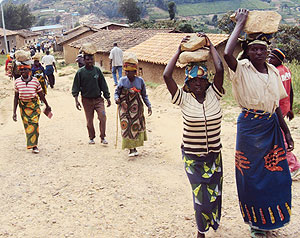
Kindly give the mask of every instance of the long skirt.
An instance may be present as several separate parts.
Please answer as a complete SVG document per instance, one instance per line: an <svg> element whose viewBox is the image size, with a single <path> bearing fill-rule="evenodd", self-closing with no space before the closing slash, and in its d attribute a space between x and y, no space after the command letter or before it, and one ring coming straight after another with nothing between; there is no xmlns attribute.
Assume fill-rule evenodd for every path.
<svg viewBox="0 0 300 238"><path fill-rule="evenodd" d="M38 69L40 70L36 70L34 74L34 77L36 77L40 83L44 94L45 96L47 93L47 86L46 79L44 77L42 70Z"/></svg>
<svg viewBox="0 0 300 238"><path fill-rule="evenodd" d="M38 142L39 132L39 119L41 111L40 109L39 102L37 98L35 98L28 101L19 100L19 102L20 112L23 123L25 130L27 141L27 149L30 149L36 146L37 146Z"/></svg>
<svg viewBox="0 0 300 238"><path fill-rule="evenodd" d="M200 233L205 233L211 227L216 231L218 227L220 222L221 217L222 187L223 178L222 157L221 153L215 153L211 152L206 155L201 155L186 154L182 148L182 156L184 161L185 167L186 172L192 188L195 214L197 226Z"/></svg>
<svg viewBox="0 0 300 238"><path fill-rule="evenodd" d="M244 221L252 227L261 230L270 230L282 227L289 222L291 211L291 178L286 157L286 151L278 119L276 114L270 114L262 111L244 110L239 116L237 124L237 137L235 161L236 167L236 177L239 201L241 211Z"/></svg>
<svg viewBox="0 0 300 238"><path fill-rule="evenodd" d="M132 149L138 147L143 146L145 141L147 140L146 129L145 121L143 104L140 93L131 89L123 88L120 97L120 101L119 112L121 128L122 140L122 149Z"/></svg>

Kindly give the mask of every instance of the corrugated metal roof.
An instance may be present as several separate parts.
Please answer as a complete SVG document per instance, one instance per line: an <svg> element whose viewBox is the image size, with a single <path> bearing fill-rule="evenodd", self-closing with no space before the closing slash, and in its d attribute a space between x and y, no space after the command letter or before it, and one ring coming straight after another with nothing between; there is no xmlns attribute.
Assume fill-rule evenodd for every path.
<svg viewBox="0 0 300 238"><path fill-rule="evenodd" d="M56 25L41 26L33 27L32 26L31 31L38 31L47 30L58 29L63 28L63 25L58 24Z"/></svg>
<svg viewBox="0 0 300 238"><path fill-rule="evenodd" d="M131 52L136 54L139 60L147 62L166 65L176 52L183 38L188 35L197 34L195 33L190 34L188 33L159 33L151 38L125 51L127 52ZM229 35L225 34L206 34L209 38L213 45L217 46L228 39ZM177 63L177 66L182 67L184 66Z"/></svg>

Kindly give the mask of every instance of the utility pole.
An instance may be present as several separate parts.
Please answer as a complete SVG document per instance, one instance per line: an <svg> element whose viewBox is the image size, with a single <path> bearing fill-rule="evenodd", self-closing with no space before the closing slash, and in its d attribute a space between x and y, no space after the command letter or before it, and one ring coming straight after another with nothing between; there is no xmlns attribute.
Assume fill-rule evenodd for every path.
<svg viewBox="0 0 300 238"><path fill-rule="evenodd" d="M6 33L5 25L4 16L3 5L1 0L0 5L1 5L2 19L3 32L5 45L6 50L6 54L10 53L8 51L8 47Z"/></svg>

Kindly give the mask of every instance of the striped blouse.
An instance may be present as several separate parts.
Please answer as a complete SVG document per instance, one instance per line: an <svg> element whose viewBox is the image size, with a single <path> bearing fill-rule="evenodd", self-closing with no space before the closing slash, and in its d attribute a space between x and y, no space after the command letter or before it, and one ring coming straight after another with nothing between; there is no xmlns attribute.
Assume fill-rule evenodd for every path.
<svg viewBox="0 0 300 238"><path fill-rule="evenodd" d="M41 92L42 90L41 86L37 78L33 77L31 81L27 82L27 83L20 78L22 77L20 77L15 80L15 91L19 93L19 98L22 100L28 100L36 97L38 92Z"/></svg>
<svg viewBox="0 0 300 238"><path fill-rule="evenodd" d="M201 155L206 154L210 152L220 152L222 146L220 140L221 125L222 113L220 105L220 100L223 95L215 86L213 83L208 88L206 92L206 98L203 104L199 103L190 93L185 92L182 88L177 90L177 91L172 99L173 104L179 105L181 109L183 118L183 148L186 153Z"/></svg>

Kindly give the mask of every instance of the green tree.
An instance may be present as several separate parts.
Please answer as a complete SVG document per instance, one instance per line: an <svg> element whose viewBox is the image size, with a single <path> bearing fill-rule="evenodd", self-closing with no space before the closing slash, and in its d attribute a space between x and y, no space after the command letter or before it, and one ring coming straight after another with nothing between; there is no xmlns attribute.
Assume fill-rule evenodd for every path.
<svg viewBox="0 0 300 238"><path fill-rule="evenodd" d="M218 28L228 34L230 34L233 30L235 26L235 24L230 18L230 17L234 12L235 11L230 11L228 12L222 16L222 17L218 22Z"/></svg>
<svg viewBox="0 0 300 238"><path fill-rule="evenodd" d="M46 18L45 17L41 17L37 23L37 26L44 26L46 23Z"/></svg>
<svg viewBox="0 0 300 238"><path fill-rule="evenodd" d="M141 9L139 7L138 9L137 2L134 0L119 0L119 12L128 18L129 23L131 23L136 22L140 20Z"/></svg>
<svg viewBox="0 0 300 238"><path fill-rule="evenodd" d="M295 59L300 62L300 43L299 45L300 39L300 27L295 25L296 26L281 24L279 27L278 32L274 34L273 42L275 46L285 51L286 57L287 60L291 61Z"/></svg>
<svg viewBox="0 0 300 238"><path fill-rule="evenodd" d="M6 28L10 30L26 29L31 27L35 21L35 16L32 15L30 11L29 6L26 4L18 4L20 5L15 4L10 0L10 1L6 3L3 7L5 23ZM1 23L1 28L2 26L2 21Z"/></svg>
<svg viewBox="0 0 300 238"><path fill-rule="evenodd" d="M179 29L181 32L188 33L193 33L194 31L192 26L190 26L192 25L187 23L183 23L179 25Z"/></svg>
<svg viewBox="0 0 300 238"><path fill-rule="evenodd" d="M61 18L60 14L59 16L58 14L55 18L55 23L58 24L60 22Z"/></svg>
<svg viewBox="0 0 300 238"><path fill-rule="evenodd" d="M175 18L176 6L175 2L172 1L168 3L168 10L170 19L173 20Z"/></svg>
<svg viewBox="0 0 300 238"><path fill-rule="evenodd" d="M218 16L215 14L212 18L212 22L214 26L217 26L218 24Z"/></svg>

